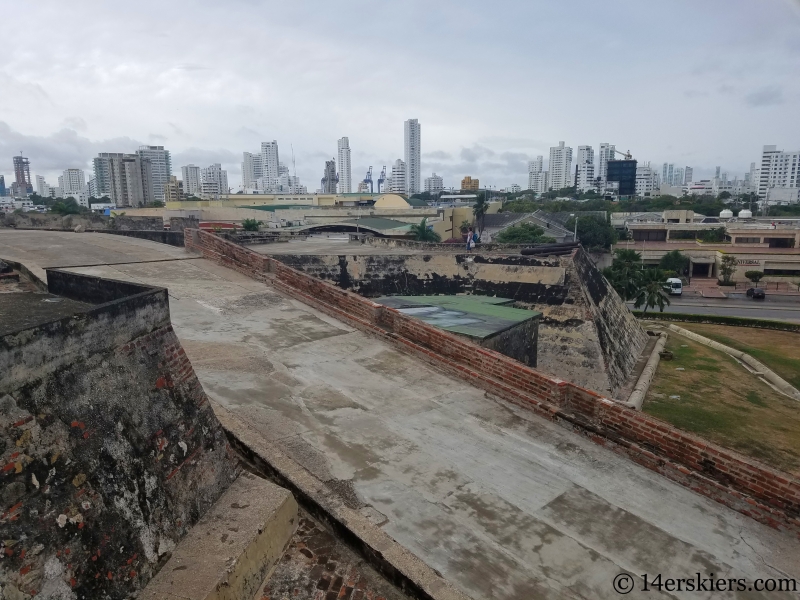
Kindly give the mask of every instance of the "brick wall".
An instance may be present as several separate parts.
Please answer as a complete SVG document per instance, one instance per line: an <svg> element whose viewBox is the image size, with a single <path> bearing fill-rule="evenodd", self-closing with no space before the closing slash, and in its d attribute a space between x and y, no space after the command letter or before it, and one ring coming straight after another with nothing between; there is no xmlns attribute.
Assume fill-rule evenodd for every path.
<svg viewBox="0 0 800 600"><path fill-rule="evenodd" d="M524 406L679 483L772 527L792 532L800 538L800 481L790 475L681 431L658 419L630 409L583 388L542 374L514 360L426 324L421 321L295 270L275 260L232 244L210 233L187 230L186 248L203 253L205 257L263 281L270 280L273 285L300 300L359 329L382 337L437 367L492 393Z"/></svg>
<svg viewBox="0 0 800 600"><path fill-rule="evenodd" d="M237 462L196 375L169 322L167 308L146 318L147 328L121 323L119 316L102 307L55 324L48 324L0 337L0 372L14 374L0 383L0 522L2 527L0 585L8 598L122 598L135 597L160 567L167 555L223 492L238 473ZM50 369L52 360L41 355L37 340L42 336L66 339L58 344L67 359ZM151 314L155 303L167 304L165 290L156 290L147 303L127 307L132 311ZM105 330L105 343L94 335L98 328ZM129 334L118 340L120 328ZM119 309L119 303L104 306Z"/></svg>

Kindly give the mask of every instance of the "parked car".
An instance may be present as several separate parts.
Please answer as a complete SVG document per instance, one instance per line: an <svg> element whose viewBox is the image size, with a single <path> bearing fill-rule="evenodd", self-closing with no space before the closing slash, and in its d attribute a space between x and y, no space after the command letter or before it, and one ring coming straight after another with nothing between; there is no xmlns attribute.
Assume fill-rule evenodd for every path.
<svg viewBox="0 0 800 600"><path fill-rule="evenodd" d="M761 288L749 288L746 293L747 297L755 299L765 299L765 291Z"/></svg>
<svg viewBox="0 0 800 600"><path fill-rule="evenodd" d="M665 287L667 292L671 295L675 295L682 296L682 280L678 278L668 278Z"/></svg>

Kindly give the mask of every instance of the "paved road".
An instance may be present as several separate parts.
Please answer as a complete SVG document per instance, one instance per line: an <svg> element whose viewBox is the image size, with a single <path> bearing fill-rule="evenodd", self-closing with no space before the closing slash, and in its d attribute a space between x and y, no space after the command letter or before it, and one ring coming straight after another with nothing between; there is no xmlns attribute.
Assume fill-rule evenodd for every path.
<svg viewBox="0 0 800 600"><path fill-rule="evenodd" d="M780 300L768 300L764 301L729 299L713 299L709 298L681 299L672 298L670 306L666 307L664 312L713 315L718 316L731 316L779 320L800 323L800 302L788 302ZM632 309L634 303L628 303Z"/></svg>

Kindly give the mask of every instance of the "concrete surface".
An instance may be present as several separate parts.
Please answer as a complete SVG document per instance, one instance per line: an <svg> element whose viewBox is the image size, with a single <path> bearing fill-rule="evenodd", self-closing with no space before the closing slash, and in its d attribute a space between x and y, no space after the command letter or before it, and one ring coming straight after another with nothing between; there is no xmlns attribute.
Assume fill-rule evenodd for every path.
<svg viewBox="0 0 800 600"><path fill-rule="evenodd" d="M229 488L177 546L167 562L141 593L139 597L146 600L241 600L253 598L291 540L298 526L298 506L288 491L249 473L243 473Z"/></svg>
<svg viewBox="0 0 800 600"><path fill-rule="evenodd" d="M617 598L611 582L619 572L684 577L711 572L717 577L800 577L800 543L671 482L603 448L457 380L235 272L200 259L135 264L129 259L126 264L75 269L81 272L168 286L173 324L207 393L319 478L337 489L352 506L369 510L382 529L474 598ZM142 253L173 257L174 248L121 238L108 239L114 256ZM37 257L36 247L49 245L43 232L14 232L29 261ZM84 262L80 240L93 234L69 234L75 240L61 250L63 261ZM0 232L1 257L13 240ZM671 597L710 598L711 593L675 594ZM717 592L713 598L736 597ZM638 597L660 597L655 591Z"/></svg>

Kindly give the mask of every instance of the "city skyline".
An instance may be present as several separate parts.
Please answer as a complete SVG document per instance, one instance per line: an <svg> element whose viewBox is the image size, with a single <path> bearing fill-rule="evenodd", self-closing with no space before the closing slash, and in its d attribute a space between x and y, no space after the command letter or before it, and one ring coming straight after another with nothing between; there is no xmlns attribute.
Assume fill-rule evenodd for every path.
<svg viewBox="0 0 800 600"><path fill-rule="evenodd" d="M421 162L422 177L435 172L451 183L472 172L488 185L501 187L527 179L527 163L564 139L572 148L608 141L642 161L696 166L695 177L709 177L715 164L742 174L759 158L762 144L794 149L800 137L800 127L791 110L800 94L800 50L794 33L800 21L797 2L677 2L659 15L659 25L671 35L654 37L646 6L627 0L608 5L581 2L580 8L543 3L504 3L490 7L469 1L455 7L432 6L433 30L423 18L429 7L413 3L402 14L379 5L365 15L356 5L331 6L255 5L249 3L203 4L203 11L188 11L181 3L158 5L145 1L135 7L76 3L67 10L61 4L44 1L33 6L9 5L4 14L10 22L37 22L37 32L51 40L48 45L30 46L24 28L7 28L0 68L8 92L0 100L0 157L24 152L50 181L66 168L88 168L91 157L102 151L134 152L141 145L163 145L171 150L173 164L223 165L235 190L240 185L242 152L274 138L295 148L297 175L313 189L342 135L351 139L353 188L371 164L376 171L403 156L403 134L397 124L414 117L426 126ZM544 61L530 61L517 42L533 19L538 23L536 43L542 52L556 43L563 50ZM585 62L588 56L602 56L595 66L603 75L596 86L572 80L572 66ZM481 81L481 93L469 94L433 83L443 71L458 79ZM84 27L87 13L96 34L78 46L59 34L66 28ZM208 47L203 33L237 31L232 43ZM341 37L331 22L357 24L371 34ZM252 42L266 35L271 41L268 52L252 53ZM468 45L453 43L465 34L471 37ZM662 126L663 115L673 115L669 127ZM9 167L3 163L0 170L9 180ZM375 77L389 70L391 79ZM494 29L504 35L481 35Z"/></svg>

